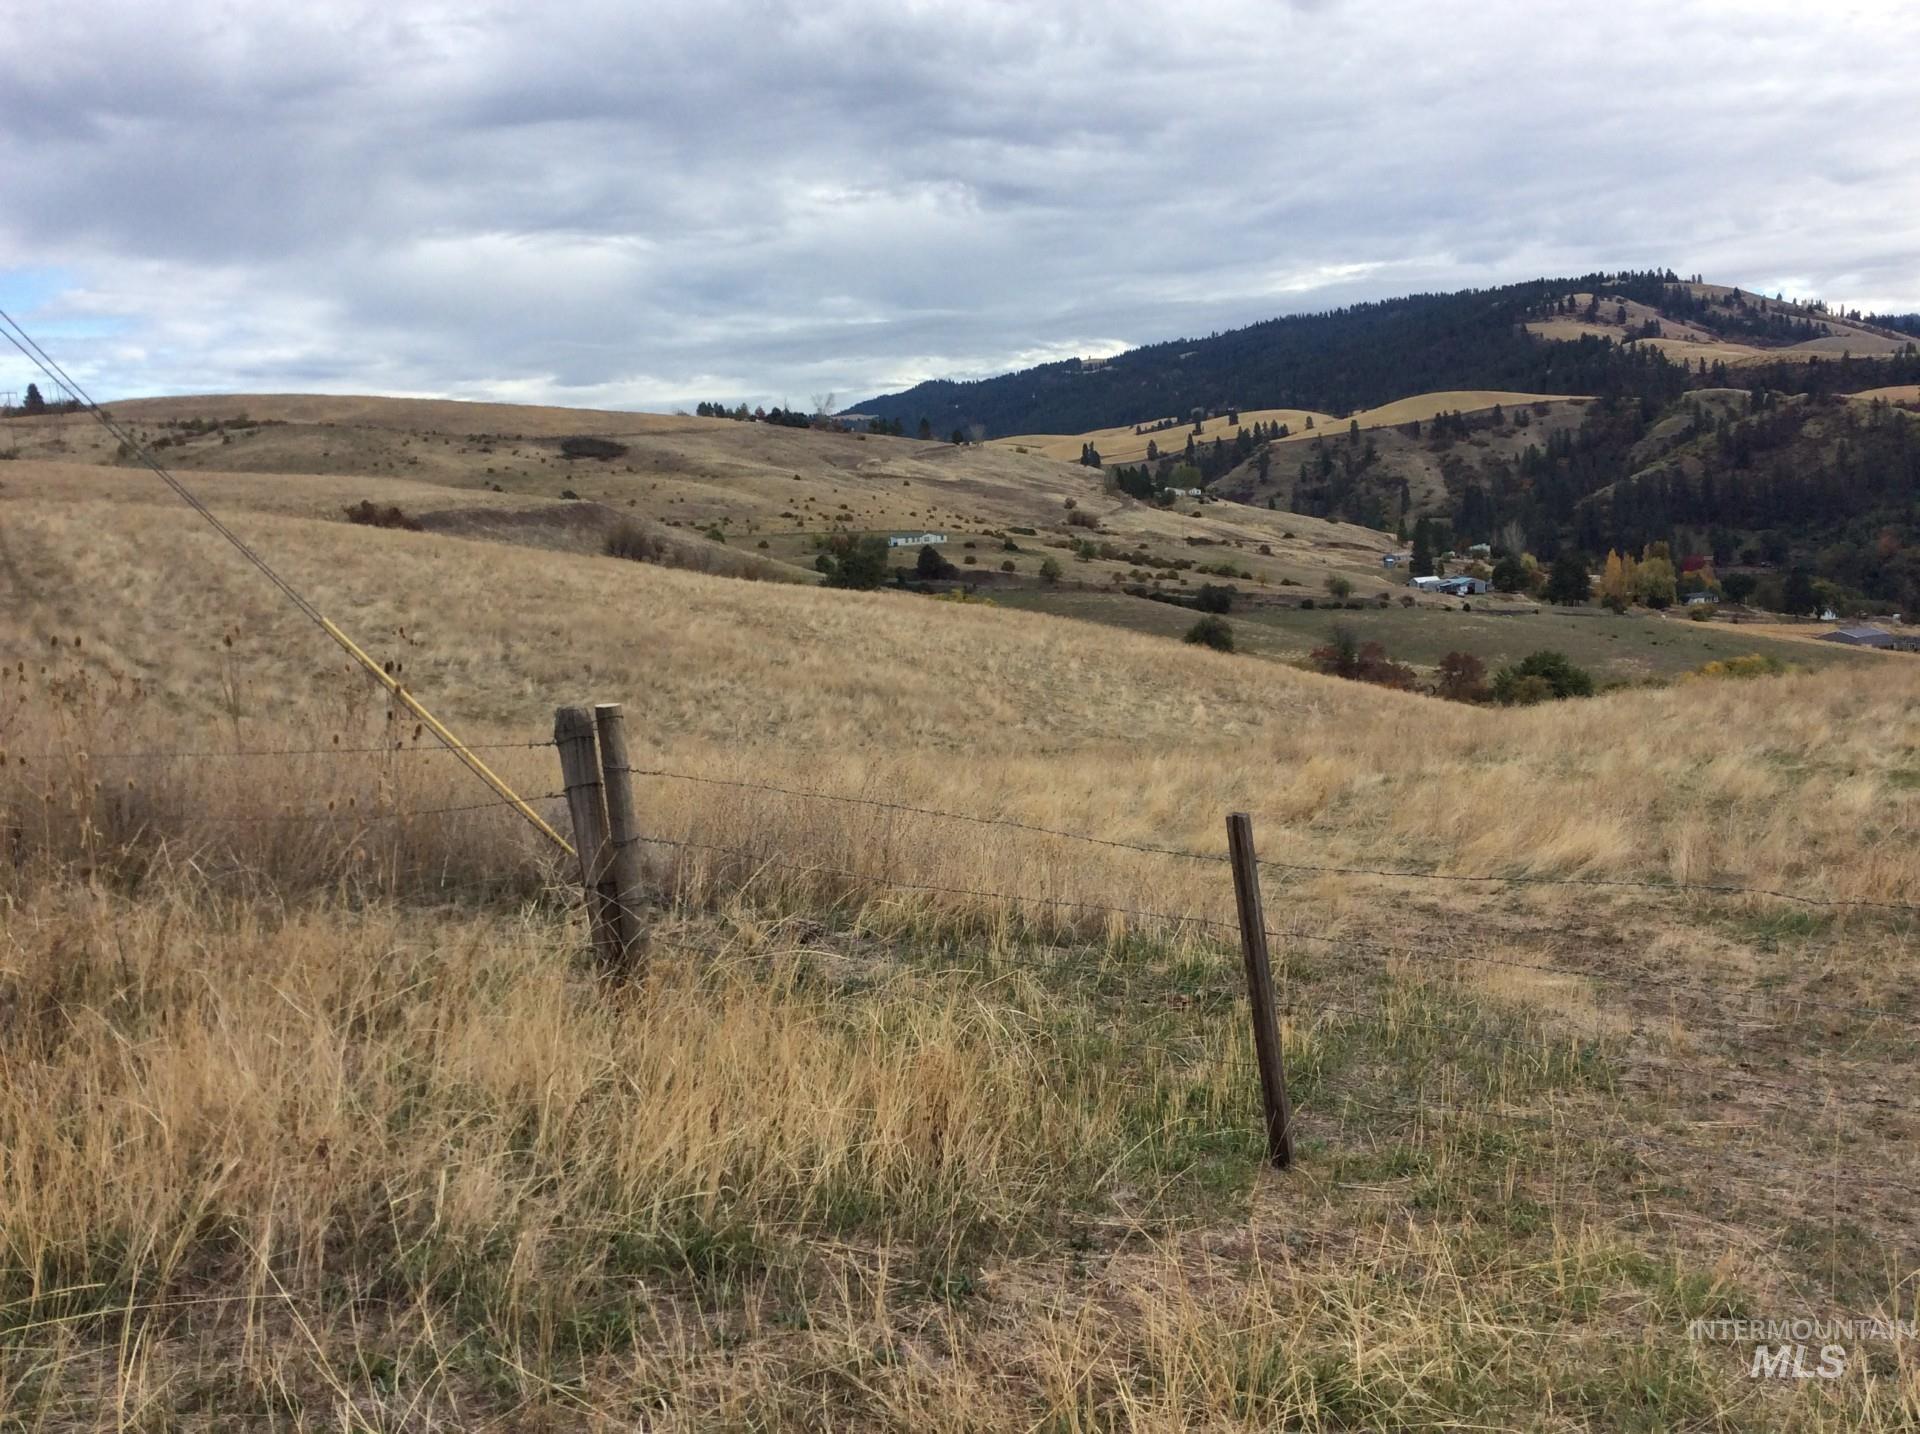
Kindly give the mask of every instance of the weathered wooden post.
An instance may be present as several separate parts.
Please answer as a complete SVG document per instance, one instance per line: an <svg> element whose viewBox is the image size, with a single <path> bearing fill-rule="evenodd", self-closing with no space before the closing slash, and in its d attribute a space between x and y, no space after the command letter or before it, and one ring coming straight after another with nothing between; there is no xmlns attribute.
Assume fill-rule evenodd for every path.
<svg viewBox="0 0 1920 1434"><path fill-rule="evenodd" d="M601 888L611 851L602 787L603 777L596 746L594 720L581 706L556 708L554 738L560 757L564 785L580 867L583 895L598 959L608 969L616 969L620 960L617 938Z"/></svg>
<svg viewBox="0 0 1920 1434"><path fill-rule="evenodd" d="M594 709L608 825L609 849L602 885L619 954L619 973L631 974L642 953L640 834L634 806L632 776L621 704L597 704Z"/></svg>
<svg viewBox="0 0 1920 1434"><path fill-rule="evenodd" d="M1231 813L1227 820L1230 854L1248 985L1267 1134L1268 1157L1273 1167L1284 1169L1292 1164L1292 1117L1284 1076L1275 992L1270 965L1256 857L1250 819L1247 813Z"/></svg>

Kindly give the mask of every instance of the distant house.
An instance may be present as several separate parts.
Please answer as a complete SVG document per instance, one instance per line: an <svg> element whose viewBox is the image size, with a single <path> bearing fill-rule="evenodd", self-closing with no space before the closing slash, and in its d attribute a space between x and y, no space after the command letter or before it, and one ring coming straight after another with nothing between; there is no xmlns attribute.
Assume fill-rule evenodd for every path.
<svg viewBox="0 0 1920 1434"><path fill-rule="evenodd" d="M1382 555L1381 562L1383 567L1393 569L1409 565L1413 556L1409 553L1388 553Z"/></svg>
<svg viewBox="0 0 1920 1434"><path fill-rule="evenodd" d="M1471 557L1485 559L1491 557L1491 545L1484 543L1475 543L1468 548L1468 552Z"/></svg>
<svg viewBox="0 0 1920 1434"><path fill-rule="evenodd" d="M1716 599L1712 593L1705 591L1696 591L1685 595L1683 601L1685 606L1699 606L1714 603Z"/></svg>
<svg viewBox="0 0 1920 1434"><path fill-rule="evenodd" d="M1894 635L1881 628L1868 625L1841 628L1820 635L1822 639L1841 643L1845 645L1886 649L1892 649L1898 645Z"/></svg>
<svg viewBox="0 0 1920 1434"><path fill-rule="evenodd" d="M946 543L946 535L930 532L916 535L893 535L887 539L889 548L918 547Z"/></svg>

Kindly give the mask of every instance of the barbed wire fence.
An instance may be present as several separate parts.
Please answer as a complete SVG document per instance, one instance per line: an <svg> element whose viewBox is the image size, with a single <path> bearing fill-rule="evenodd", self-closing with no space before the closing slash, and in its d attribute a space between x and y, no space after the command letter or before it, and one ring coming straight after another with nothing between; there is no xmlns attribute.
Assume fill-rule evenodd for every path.
<svg viewBox="0 0 1920 1434"><path fill-rule="evenodd" d="M1568 1134L1607 1145L1630 1162L1782 1163L1793 1140L1832 1172L1871 1168L1888 1142L1920 1133L1920 1112L1898 1075L1920 1051L1920 1008L1895 982L1879 1005L1778 986L1713 980L1609 960L1611 932L1575 922L1521 922L1497 933L1525 954L1479 948L1481 932L1348 932L1309 928L1305 909L1282 899L1278 923L1264 916L1265 877L1627 892L1680 900L1748 901L1863 915L1908 935L1920 903L1746 884L1400 868L1259 858L1245 822L1245 850L1204 850L864 794L628 762L616 706L595 709L564 709L555 739L472 744L474 752L575 751L558 787L524 799L409 805L358 801L200 814L208 826L360 832L497 814L517 817L524 801L571 820L580 869L563 878L548 865L535 885L565 920L555 950L590 944L606 977L633 979L653 952L722 960L738 947L660 929L673 895L644 889L669 862L700 862L742 894L780 879L858 898L880 893L962 905L1039 937L976 967L983 977L1045 980L1072 987L1092 1019L1110 1023L1127 1055L1101 1081L1174 1125L1211 1130L1285 1167L1300 1143L1361 1132L1406 1141ZM635 818L634 782L683 785L879 817L1003 830L1015 837L1221 869L1220 895L1236 897L1235 916L975 885L795 856L773 830L750 844L643 831ZM434 757L443 747L334 742L317 745L13 752L16 767ZM1607 994L1602 1034L1555 1024L1551 1003L1497 999L1501 981ZM1644 1057L1626 1068L1590 1060L1596 1050L1675 1026L1715 1059L1687 1064ZM1323 1073L1315 1050L1363 1036L1396 1055L1400 1069ZM1186 963L1177 979L1088 936L1092 927L1156 937L1163 965ZM502 880L447 877L421 883L427 896L498 898ZM1674 1092L1699 1121L1626 1121L1619 1112ZM1827 1069L1829 1055L1871 1048L1871 1082ZM902 951L867 941L867 959L900 962ZM1873 1139L1846 1144L1831 1134L1836 1120ZM1835 1027L1823 1040L1807 1038L1815 1018ZM1584 1061L1595 1068L1577 1081L1563 1078ZM964 956L949 956L947 970L970 970Z"/></svg>

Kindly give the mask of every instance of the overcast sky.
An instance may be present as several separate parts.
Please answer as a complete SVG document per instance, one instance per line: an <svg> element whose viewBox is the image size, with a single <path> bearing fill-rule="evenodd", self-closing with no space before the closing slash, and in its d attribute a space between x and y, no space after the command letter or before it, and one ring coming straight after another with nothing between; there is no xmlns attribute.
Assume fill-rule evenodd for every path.
<svg viewBox="0 0 1920 1434"><path fill-rule="evenodd" d="M1920 308L1920 5L1591 0L1327 0L1136 3L480 3L87 0L6 7L0 43L0 300L103 397L207 391L387 392L653 409L722 400L846 403L933 376L971 377L1363 298L1601 268L1667 266L1746 286L1889 310ZM8 352L0 391L31 376Z"/></svg>

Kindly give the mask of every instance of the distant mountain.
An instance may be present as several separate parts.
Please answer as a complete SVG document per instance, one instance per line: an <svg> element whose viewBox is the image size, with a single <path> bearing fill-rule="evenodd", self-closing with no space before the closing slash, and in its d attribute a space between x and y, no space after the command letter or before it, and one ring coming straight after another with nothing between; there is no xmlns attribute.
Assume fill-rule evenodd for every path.
<svg viewBox="0 0 1920 1434"><path fill-rule="evenodd" d="M1668 398L1685 385L1681 375L1664 373L1658 359L1597 336L1558 344L1527 333L1524 324L1572 292L1632 287L1655 290L1676 276L1654 273L1536 280L1494 288L1416 295L1264 321L1207 337L1151 344L1103 361L1067 360L975 382L932 381L853 405L858 412L901 421L911 430L925 417L939 435L979 425L988 437L1030 433L1072 433L1189 414L1191 410L1297 408L1344 414L1424 390L1487 389L1576 394L1641 393L1653 388Z"/></svg>
<svg viewBox="0 0 1920 1434"><path fill-rule="evenodd" d="M979 436L1070 434L1234 410L1297 409L1344 415L1426 390L1504 390L1635 398L1665 404L1689 387L1722 386L1752 365L1811 365L1817 359L1868 364L1900 358L1920 331L1920 316L1848 313L1679 276L1670 271L1634 271L1526 281L1496 288L1411 296L1268 320L1210 336L1148 345L1105 360L1067 360L975 382L933 381L859 403L855 410L916 430L923 418L940 437L957 429ZM1812 386L1831 388L1831 375L1818 375ZM1907 382L1890 370L1877 383Z"/></svg>

